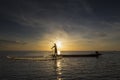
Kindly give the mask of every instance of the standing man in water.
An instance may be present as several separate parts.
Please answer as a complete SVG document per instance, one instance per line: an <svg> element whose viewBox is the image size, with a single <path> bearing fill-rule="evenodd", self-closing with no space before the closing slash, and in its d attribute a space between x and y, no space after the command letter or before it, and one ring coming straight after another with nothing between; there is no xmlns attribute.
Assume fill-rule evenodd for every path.
<svg viewBox="0 0 120 80"><path fill-rule="evenodd" d="M55 42L54 45L51 49L55 48L54 49L54 53L53 56L56 60L57 56L57 46Z"/></svg>

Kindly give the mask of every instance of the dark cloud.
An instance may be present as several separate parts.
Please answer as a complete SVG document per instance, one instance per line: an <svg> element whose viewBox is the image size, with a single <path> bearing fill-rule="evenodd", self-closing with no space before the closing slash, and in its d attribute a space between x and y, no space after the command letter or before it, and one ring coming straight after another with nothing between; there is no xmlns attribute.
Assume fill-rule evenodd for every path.
<svg viewBox="0 0 120 80"><path fill-rule="evenodd" d="M0 45L13 44L21 44L22 45L26 44L26 42L16 41L10 40L6 40L0 39Z"/></svg>
<svg viewBox="0 0 120 80"><path fill-rule="evenodd" d="M72 38L70 39L75 39L79 40L81 38L90 40L93 39L99 39L99 40L107 38L107 39L112 38L116 39L120 36L119 34L120 27L119 29L120 23L120 13L119 8L120 10L120 4L119 6L120 1L116 0L115 1L111 0L105 0L107 1L102 0L98 1L94 0L18 0L20 1L14 0L1 0L0 3L0 38L4 40L0 40L0 44L23 44L20 42L16 42L17 40L31 43L32 42L37 42L37 40L38 40L42 41L45 36L49 36L51 39L51 36L64 37L68 36Z"/></svg>

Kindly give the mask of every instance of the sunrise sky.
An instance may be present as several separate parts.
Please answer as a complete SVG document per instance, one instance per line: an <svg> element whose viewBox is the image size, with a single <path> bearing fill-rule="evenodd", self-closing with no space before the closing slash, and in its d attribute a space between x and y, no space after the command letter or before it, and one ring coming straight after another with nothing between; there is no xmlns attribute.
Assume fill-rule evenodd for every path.
<svg viewBox="0 0 120 80"><path fill-rule="evenodd" d="M120 1L118 0L0 0L0 50L51 50L50 48L52 47L53 43L57 41L57 40L61 41L61 50L71 50L69 51L75 50L79 51L86 50L120 50Z"/></svg>

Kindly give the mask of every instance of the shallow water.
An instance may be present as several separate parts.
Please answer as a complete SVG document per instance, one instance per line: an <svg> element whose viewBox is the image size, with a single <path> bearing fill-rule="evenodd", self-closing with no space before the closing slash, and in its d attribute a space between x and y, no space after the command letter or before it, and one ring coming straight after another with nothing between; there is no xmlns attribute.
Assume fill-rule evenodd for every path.
<svg viewBox="0 0 120 80"><path fill-rule="evenodd" d="M63 58L59 60L55 61L56 60L44 61L39 61L21 60L10 60L4 57L7 56L38 56L51 54L48 52L43 52L25 51L26 52L21 51L17 51L11 52L1 51L0 54L0 80L120 80L120 52L101 52L103 55L98 58L87 58L83 57L75 58ZM78 52L73 51L75 52L62 52L62 54L82 54L93 53L91 52Z"/></svg>

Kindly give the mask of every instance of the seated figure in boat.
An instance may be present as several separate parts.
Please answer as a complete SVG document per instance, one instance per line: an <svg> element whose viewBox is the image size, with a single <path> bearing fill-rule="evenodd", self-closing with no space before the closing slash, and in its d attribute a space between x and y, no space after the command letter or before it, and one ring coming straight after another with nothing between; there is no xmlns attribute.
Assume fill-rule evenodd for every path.
<svg viewBox="0 0 120 80"><path fill-rule="evenodd" d="M53 57L56 58L57 58L57 46L55 42L54 45L51 49L54 49L54 52Z"/></svg>
<svg viewBox="0 0 120 80"><path fill-rule="evenodd" d="M95 51L96 55L102 55L97 51Z"/></svg>

